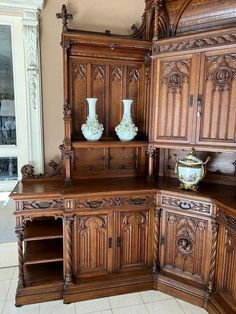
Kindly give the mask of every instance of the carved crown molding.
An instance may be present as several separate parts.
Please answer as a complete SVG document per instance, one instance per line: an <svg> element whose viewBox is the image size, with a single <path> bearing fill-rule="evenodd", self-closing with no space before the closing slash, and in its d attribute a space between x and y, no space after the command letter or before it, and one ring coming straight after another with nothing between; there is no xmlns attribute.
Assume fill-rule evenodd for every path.
<svg viewBox="0 0 236 314"><path fill-rule="evenodd" d="M232 44L236 44L236 32L230 34L230 33L218 35L215 35L209 36L205 38L187 39L185 40L172 43L165 43L161 44L160 42L155 44L153 48L153 54L165 53L178 52L186 50L196 49L207 48L213 46Z"/></svg>

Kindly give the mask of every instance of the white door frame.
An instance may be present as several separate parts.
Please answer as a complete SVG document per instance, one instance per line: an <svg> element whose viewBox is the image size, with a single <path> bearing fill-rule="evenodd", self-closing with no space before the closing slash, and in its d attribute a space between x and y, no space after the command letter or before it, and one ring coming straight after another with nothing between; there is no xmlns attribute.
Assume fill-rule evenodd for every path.
<svg viewBox="0 0 236 314"><path fill-rule="evenodd" d="M0 1L0 24L10 25L11 27L14 86L15 101L17 145L0 145L0 157L18 157L18 178L21 179L21 175L20 170L23 165L29 163L33 165L36 173L44 171L43 133L42 114L41 79L40 54L39 37L39 11L43 6L43 0L8 0Z"/></svg>

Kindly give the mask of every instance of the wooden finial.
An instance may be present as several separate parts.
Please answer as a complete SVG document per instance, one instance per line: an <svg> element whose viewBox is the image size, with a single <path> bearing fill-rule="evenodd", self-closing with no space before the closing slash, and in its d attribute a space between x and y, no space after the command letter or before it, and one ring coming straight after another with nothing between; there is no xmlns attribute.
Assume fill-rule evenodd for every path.
<svg viewBox="0 0 236 314"><path fill-rule="evenodd" d="M67 24L69 19L73 19L73 15L67 13L67 9L65 4L63 4L61 9L61 13L56 13L56 17L62 19L63 28L62 29L63 32L67 32L68 28Z"/></svg>

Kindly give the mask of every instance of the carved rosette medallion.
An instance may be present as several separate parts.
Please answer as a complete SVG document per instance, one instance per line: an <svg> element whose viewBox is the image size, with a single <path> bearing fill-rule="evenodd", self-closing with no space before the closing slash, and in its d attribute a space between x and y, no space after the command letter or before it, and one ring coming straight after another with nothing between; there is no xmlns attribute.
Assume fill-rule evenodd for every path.
<svg viewBox="0 0 236 314"><path fill-rule="evenodd" d="M214 90L219 91L229 90L231 86L232 82L236 77L236 57L232 55L223 55L225 56L209 57L207 59L207 75L206 80L208 81L212 81Z"/></svg>
<svg viewBox="0 0 236 314"><path fill-rule="evenodd" d="M177 239L176 244L177 248L181 253L186 254L190 254L192 252L193 248L193 244L192 240L188 237L184 236L186 237L181 237Z"/></svg>
<svg viewBox="0 0 236 314"><path fill-rule="evenodd" d="M162 85L166 84L169 92L173 93L180 92L184 83L188 83L189 81L190 65L190 60L177 60L179 61L165 62L162 63L161 76L161 83Z"/></svg>

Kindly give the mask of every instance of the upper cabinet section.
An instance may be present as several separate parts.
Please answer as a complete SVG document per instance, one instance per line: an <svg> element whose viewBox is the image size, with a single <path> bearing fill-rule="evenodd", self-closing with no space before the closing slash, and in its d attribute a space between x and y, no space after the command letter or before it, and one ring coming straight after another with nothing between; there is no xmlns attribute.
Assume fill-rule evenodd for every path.
<svg viewBox="0 0 236 314"><path fill-rule="evenodd" d="M154 39L154 40L163 38L172 37L189 34L200 33L213 30L236 26L236 4L235 0L146 0L146 8L143 17L143 38L149 40Z"/></svg>
<svg viewBox="0 0 236 314"><path fill-rule="evenodd" d="M186 34L191 33L195 33L212 30L235 26L236 24L235 20L236 16L236 4L235 0L166 0L165 3L167 10L169 18L170 26L170 36L177 36Z"/></svg>
<svg viewBox="0 0 236 314"><path fill-rule="evenodd" d="M143 139L147 138L146 122L148 115L148 111L144 85L149 84L150 76L148 62L145 64L149 56L151 44L146 41L131 39L112 38L104 35L92 35L88 36L80 33L75 34L71 32L62 36L62 45L64 48L65 94L65 104L71 108L71 113L68 134L65 136L72 139L72 141L85 140L81 131L81 125L86 122L88 111L88 107L86 102L86 98L97 98L96 111L99 122L103 124L104 130L102 140L116 140L118 139L115 133L115 127L120 123L123 113L122 99L129 99L133 100L132 107L131 106L133 122L138 126L139 131L136 139Z"/></svg>

